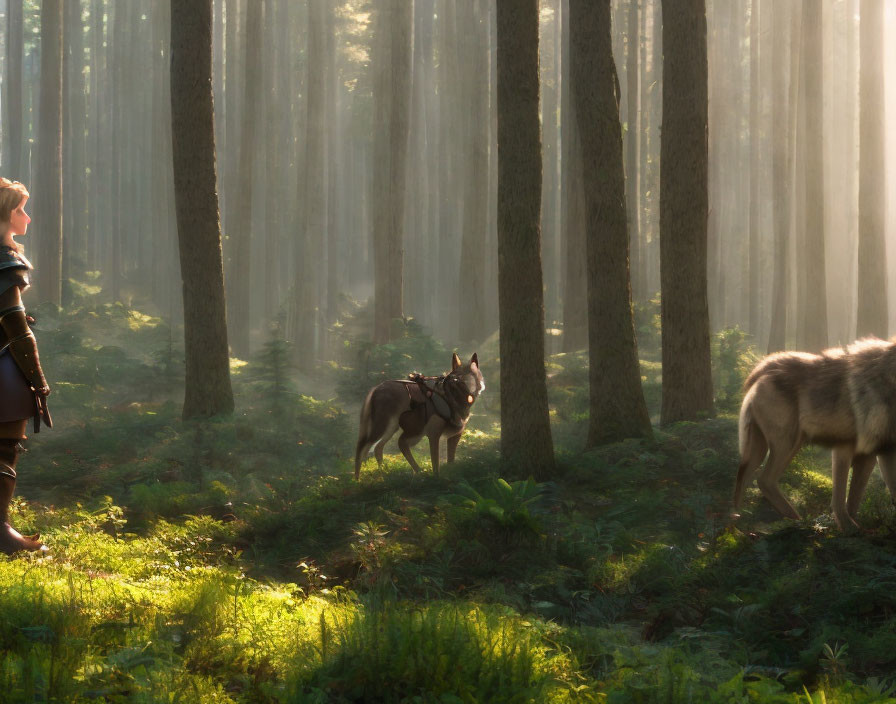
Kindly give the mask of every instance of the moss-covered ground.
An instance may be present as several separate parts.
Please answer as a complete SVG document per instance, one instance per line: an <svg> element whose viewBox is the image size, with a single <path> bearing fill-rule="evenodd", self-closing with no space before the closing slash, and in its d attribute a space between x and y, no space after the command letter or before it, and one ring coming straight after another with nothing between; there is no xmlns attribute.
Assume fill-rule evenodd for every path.
<svg viewBox="0 0 896 704"><path fill-rule="evenodd" d="M291 368L287 345L274 337L256 358L232 364L238 411L233 416L185 425L178 415L183 382L175 338L159 319L85 297L64 314L38 310L38 339L50 382L56 427L32 437L22 458L13 521L23 532L41 532L50 556L0 557L0 702L896 702L896 513L876 476L860 515L863 534L839 533L829 517L829 457L820 449L803 450L783 480L804 521L782 521L752 488L739 521L728 518L737 456L737 390L748 361L744 339L731 330L715 341L719 417L657 430L654 438L583 451L587 419L587 367L581 355L554 355L548 368L558 466L555 478L538 484L499 460L497 362L487 346L479 350L487 385L453 465L415 477L392 444L382 471L371 458L357 484L351 467L359 396L380 376L442 372L451 354L411 325L396 344L376 349L347 342L352 354L310 371ZM656 411L660 372L647 340L643 365L646 396ZM430 465L421 443L416 454L424 469Z"/></svg>

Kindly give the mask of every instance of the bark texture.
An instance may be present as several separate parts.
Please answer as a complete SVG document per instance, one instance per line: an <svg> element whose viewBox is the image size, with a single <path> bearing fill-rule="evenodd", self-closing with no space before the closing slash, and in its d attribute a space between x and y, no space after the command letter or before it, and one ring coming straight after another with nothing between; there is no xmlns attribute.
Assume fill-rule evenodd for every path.
<svg viewBox="0 0 896 704"><path fill-rule="evenodd" d="M663 0L663 111L661 139L661 188L660 201L662 358L663 380L661 420L664 424L684 420L694 420L713 413L707 285L708 151L707 134L707 68L705 0Z"/></svg>
<svg viewBox="0 0 896 704"><path fill-rule="evenodd" d="M375 291L374 341L378 344L388 342L391 337L392 320L402 316L404 202L406 185L412 65L413 0L380 0L377 20L374 99L374 209L373 228Z"/></svg>
<svg viewBox="0 0 896 704"><path fill-rule="evenodd" d="M206 417L232 412L234 406L229 369L220 222L216 183L212 80L212 0L171 0L171 71L172 139L177 226L183 287L185 342L185 383L184 418Z"/></svg>
<svg viewBox="0 0 896 704"><path fill-rule="evenodd" d="M581 142L586 212L586 244L590 369L590 412L588 446L610 443L630 437L651 436L652 430L642 391L632 311L622 132L619 117L616 70L612 53L610 0L570 0L570 55L571 87Z"/></svg>
<svg viewBox="0 0 896 704"><path fill-rule="evenodd" d="M884 18L884 4L876 0L862 0L860 22L861 39L860 52L860 125L858 274L857 337L872 335L882 338L887 338L888 323L885 224L886 212L886 178L885 163L883 44Z"/></svg>
<svg viewBox="0 0 896 704"><path fill-rule="evenodd" d="M811 0L803 2L803 66L801 71L804 82L804 104L806 111L804 176L805 180L805 243L799 260L804 270L806 292L802 299L800 322L805 327L802 336L804 349L816 352L828 347L828 324L825 245L824 158L825 150L823 124L823 49L822 4Z"/></svg>
<svg viewBox="0 0 896 704"><path fill-rule="evenodd" d="M501 449L504 459L543 479L550 476L555 465L549 419L544 360L544 317L540 222L541 172L541 146L539 116L538 29L538 0L497 0L497 21L498 261L501 379Z"/></svg>
<svg viewBox="0 0 896 704"><path fill-rule="evenodd" d="M251 0L247 6L244 50L245 80L243 84L243 118L240 124L239 163L237 191L229 196L235 199L236 207L233 223L228 223L231 242L231 256L227 280L229 299L228 311L230 315L229 330L234 353L241 358L246 358L250 351L250 315L252 243L252 212L254 175L255 129L261 97L262 80L261 71L261 28L264 10L264 0Z"/></svg>
<svg viewBox="0 0 896 704"><path fill-rule="evenodd" d="M4 82L3 129L4 142L3 165L4 176L18 181L27 178L23 172L23 75L24 45L22 0L7 0L6 73Z"/></svg>
<svg viewBox="0 0 896 704"><path fill-rule="evenodd" d="M38 184L35 200L35 227L38 270L35 279L39 301L61 305L62 257L62 197L62 46L63 0L44 0L41 9L41 68L38 128L38 161L37 176Z"/></svg>

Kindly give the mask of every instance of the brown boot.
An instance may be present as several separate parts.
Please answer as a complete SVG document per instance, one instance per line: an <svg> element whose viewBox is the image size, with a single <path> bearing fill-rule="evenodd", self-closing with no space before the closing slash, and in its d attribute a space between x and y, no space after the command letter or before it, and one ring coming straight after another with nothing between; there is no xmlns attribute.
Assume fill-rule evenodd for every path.
<svg viewBox="0 0 896 704"><path fill-rule="evenodd" d="M47 551L47 547L34 538L23 536L8 524L8 510L15 489L16 481L15 467L18 456L17 440L0 439L0 552L11 554L22 551Z"/></svg>

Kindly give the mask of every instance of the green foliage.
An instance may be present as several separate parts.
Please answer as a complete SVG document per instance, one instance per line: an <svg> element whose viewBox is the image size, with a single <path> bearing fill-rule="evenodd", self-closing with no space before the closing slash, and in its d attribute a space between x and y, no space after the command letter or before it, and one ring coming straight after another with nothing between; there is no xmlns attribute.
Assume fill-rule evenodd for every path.
<svg viewBox="0 0 896 704"><path fill-rule="evenodd" d="M743 396L742 387L746 378L759 359L754 348L750 342L750 336L739 328L735 327L721 330L713 336L711 350L712 354L713 384L715 391L715 402L718 412L737 413Z"/></svg>
<svg viewBox="0 0 896 704"><path fill-rule="evenodd" d="M412 318L394 321L393 338L391 342L381 345L375 345L369 341L369 337L355 337L340 329L343 345L343 353L346 364L337 370L337 395L340 400L349 403L360 403L371 388L384 380L406 378L407 374L415 370L428 375L436 375L450 366L451 353L439 342L429 335L417 321ZM366 309L362 309L357 315L366 315Z"/></svg>
<svg viewBox="0 0 896 704"><path fill-rule="evenodd" d="M896 554L891 547L896 515L880 480L874 477L858 519L870 532L842 536L824 514L830 501L829 455L809 449L801 452L784 478L785 488L807 521L783 522L750 489L738 524L727 519L737 458L736 423L731 416L665 428L653 438L578 452L587 415L587 359L583 354L554 355L547 370L558 445L558 472L551 482L500 480L498 428L479 404L457 461L439 476L413 476L403 459L387 454L385 468L354 482L349 461L355 429L339 406L295 391L331 388L340 380L360 395L382 378L444 368L450 355L409 321L395 347L365 350L374 379L359 365L358 333L370 311L353 307L337 329L352 368L334 365L309 381L290 368L286 346L275 334L262 352L233 373L238 409L234 416L186 425L179 420L181 350L162 321L120 305L101 304L89 284L74 288L74 307L39 309L39 339L51 379L57 428L38 436L23 459L11 521L24 532L40 532L52 555L0 560L0 680L5 701L342 702L354 701L865 702L893 700L896 644ZM722 408L735 409L750 350L736 329L717 336L714 357ZM658 333L655 350L642 341L644 390L659 389ZM638 325L657 333L657 303Z"/></svg>
<svg viewBox="0 0 896 704"><path fill-rule="evenodd" d="M535 536L540 535L540 525L537 515L537 503L541 497L543 486L532 479L510 483L501 478L493 478L485 481L478 490L463 479L457 484L457 493L445 497L445 501L455 507L458 516L487 522L506 531Z"/></svg>
<svg viewBox="0 0 896 704"><path fill-rule="evenodd" d="M253 391L262 399L261 408L271 414L275 422L279 424L292 422L293 418L293 410L298 393L290 377L290 372L296 368L293 359L292 345L284 339L279 325L274 325L268 340L259 352L255 354L245 373L246 378L250 381Z"/></svg>
<svg viewBox="0 0 896 704"><path fill-rule="evenodd" d="M639 354L643 358L658 359L661 353L661 301L658 293L654 298L645 302L636 301L633 305L633 314Z"/></svg>
<svg viewBox="0 0 896 704"><path fill-rule="evenodd" d="M431 701L446 702L523 702L567 699L565 688L553 678L547 665L550 659L535 633L507 610L457 606L435 603L411 609L388 603L351 612L322 613L319 622L319 653L300 649L296 659L297 678L289 686L291 700L342 702L368 701L391 702Z"/></svg>

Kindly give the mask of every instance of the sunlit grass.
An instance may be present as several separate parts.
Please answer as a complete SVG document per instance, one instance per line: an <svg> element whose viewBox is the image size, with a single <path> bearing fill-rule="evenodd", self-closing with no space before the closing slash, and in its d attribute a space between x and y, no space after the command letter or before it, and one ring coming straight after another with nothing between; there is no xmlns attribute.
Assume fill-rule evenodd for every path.
<svg viewBox="0 0 896 704"><path fill-rule="evenodd" d="M0 558L0 680L4 701L265 702L439 701L730 702L888 701L896 658L896 554L891 546L896 514L877 477L858 516L869 534L841 535L830 521L830 456L820 450L804 450L783 477L784 488L806 519L785 522L751 488L740 521L728 520L737 458L735 416L657 429L655 436L582 452L587 421L587 360L582 353L553 356L549 380L558 463L555 477L514 496L529 479L500 460L498 364L479 349L489 389L477 406L454 462L432 475L427 442L413 449L424 471L415 476L392 440L382 471L371 456L358 483L353 480L354 412L308 394L298 375L277 387L256 356L241 362L234 380L238 413L195 425L179 420L178 350L165 327L124 307L93 303L83 291L84 307L49 319L40 344L52 372L57 428L35 439L20 465L19 495L11 519L24 532L41 532L51 557ZM396 374L418 353L436 367L446 363L443 348L409 325L401 346L377 352ZM357 397L377 370L359 373L345 361L322 370L318 386ZM650 405L658 403L659 365L642 363ZM723 372L734 381L743 364L732 354ZM643 315L654 339L655 314Z"/></svg>

